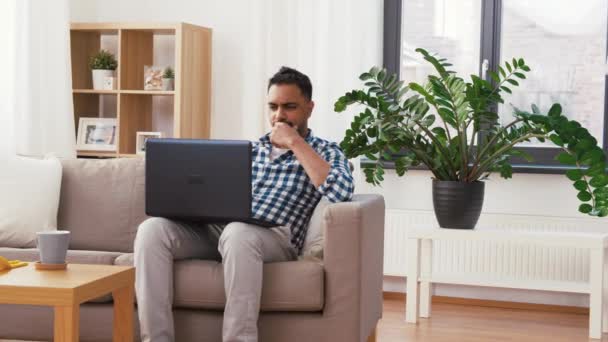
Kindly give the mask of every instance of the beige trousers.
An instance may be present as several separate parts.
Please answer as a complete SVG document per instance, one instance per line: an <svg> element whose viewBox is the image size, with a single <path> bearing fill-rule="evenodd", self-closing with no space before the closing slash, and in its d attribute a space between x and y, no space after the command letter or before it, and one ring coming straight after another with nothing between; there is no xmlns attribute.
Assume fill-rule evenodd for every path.
<svg viewBox="0 0 608 342"><path fill-rule="evenodd" d="M134 247L134 261L136 269L136 281L135 283L142 342L175 342L172 310L173 296L173 261L192 258L201 259L221 260L224 268L224 282L227 300L224 312L223 329L223 342L257 342L257 326L262 288L263 263L294 260L297 256L295 249L291 246L289 229L282 227L268 229L249 224L234 222L225 226L212 224L200 225L174 221L162 218L150 218L142 223L138 229Z"/></svg>

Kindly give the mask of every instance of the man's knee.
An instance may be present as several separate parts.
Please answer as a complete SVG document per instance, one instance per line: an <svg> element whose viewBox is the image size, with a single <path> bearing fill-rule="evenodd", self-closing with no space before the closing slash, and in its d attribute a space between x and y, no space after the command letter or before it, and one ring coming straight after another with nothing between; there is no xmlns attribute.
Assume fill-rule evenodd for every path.
<svg viewBox="0 0 608 342"><path fill-rule="evenodd" d="M260 253L262 245L262 241L255 230L256 228L244 223L238 222L232 222L225 227L220 237L219 244L219 252L224 256L232 250L235 250L243 252L248 251Z"/></svg>
<svg viewBox="0 0 608 342"><path fill-rule="evenodd" d="M170 220L159 217L152 217L147 219L139 225L136 235L134 249L139 250L149 247L156 247L168 243L168 231L170 224Z"/></svg>

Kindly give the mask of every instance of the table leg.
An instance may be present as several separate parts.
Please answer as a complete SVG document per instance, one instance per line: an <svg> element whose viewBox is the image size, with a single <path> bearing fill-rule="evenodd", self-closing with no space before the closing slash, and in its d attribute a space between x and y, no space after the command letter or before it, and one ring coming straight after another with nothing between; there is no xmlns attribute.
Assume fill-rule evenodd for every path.
<svg viewBox="0 0 608 342"><path fill-rule="evenodd" d="M421 256L420 260L421 270L421 277L424 279L430 279L432 272L432 251L433 241L430 239L423 239L421 242ZM420 282L420 317L429 318L431 314L432 284L428 280L424 280Z"/></svg>
<svg viewBox="0 0 608 342"><path fill-rule="evenodd" d="M134 338L134 324L133 320L134 310L134 290L132 285L130 285L116 290L112 292L114 303L113 332L113 342L133 342Z"/></svg>
<svg viewBox="0 0 608 342"><path fill-rule="evenodd" d="M54 306L54 342L79 342L79 305L75 304L74 305L62 306Z"/></svg>
<svg viewBox="0 0 608 342"><path fill-rule="evenodd" d="M602 335L602 329L603 319L602 311L603 307L602 298L604 277L603 273L604 261L604 250L599 248L590 250L590 268L589 272L590 282L590 307L589 330L589 338L601 339Z"/></svg>
<svg viewBox="0 0 608 342"><path fill-rule="evenodd" d="M419 312L419 288L418 277L419 279L420 240L415 238L408 238L406 247L407 251L407 262L408 266L407 279L406 313L406 322L411 323L416 323Z"/></svg>

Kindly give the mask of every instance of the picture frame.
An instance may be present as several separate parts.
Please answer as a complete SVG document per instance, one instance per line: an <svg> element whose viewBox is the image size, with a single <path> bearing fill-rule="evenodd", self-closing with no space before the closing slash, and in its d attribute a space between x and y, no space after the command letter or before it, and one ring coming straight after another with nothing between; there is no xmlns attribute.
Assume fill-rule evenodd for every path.
<svg viewBox="0 0 608 342"><path fill-rule="evenodd" d="M162 132L137 132L136 135L136 154L139 155L145 155L146 143L147 139L152 138L162 138Z"/></svg>
<svg viewBox="0 0 608 342"><path fill-rule="evenodd" d="M79 121L76 146L77 150L86 151L116 151L117 145L116 143L118 135L116 118L81 117Z"/></svg>
<svg viewBox="0 0 608 342"><path fill-rule="evenodd" d="M144 68L144 90L162 90L162 83L163 67L159 66L153 66L145 65Z"/></svg>

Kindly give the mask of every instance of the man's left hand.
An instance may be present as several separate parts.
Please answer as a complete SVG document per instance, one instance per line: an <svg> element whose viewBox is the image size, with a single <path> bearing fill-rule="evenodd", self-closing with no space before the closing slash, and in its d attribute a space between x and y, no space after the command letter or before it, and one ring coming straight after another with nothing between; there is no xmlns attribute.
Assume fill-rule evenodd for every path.
<svg viewBox="0 0 608 342"><path fill-rule="evenodd" d="M282 122L276 122L272 128L270 135L270 140L273 145L279 148L290 149L295 140L301 138L297 131L297 127L293 127L286 123Z"/></svg>

